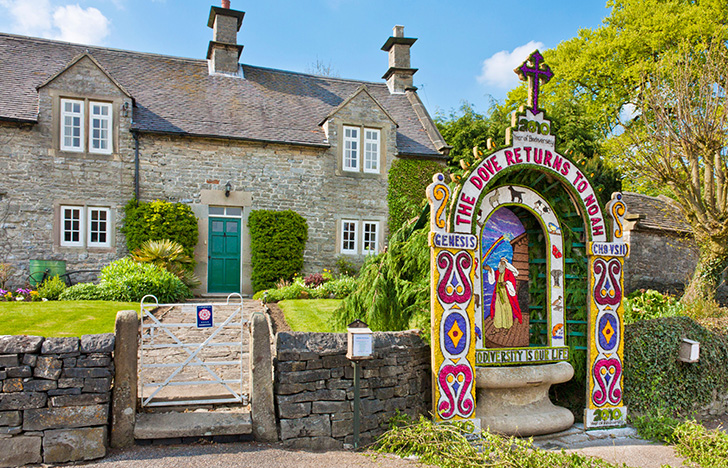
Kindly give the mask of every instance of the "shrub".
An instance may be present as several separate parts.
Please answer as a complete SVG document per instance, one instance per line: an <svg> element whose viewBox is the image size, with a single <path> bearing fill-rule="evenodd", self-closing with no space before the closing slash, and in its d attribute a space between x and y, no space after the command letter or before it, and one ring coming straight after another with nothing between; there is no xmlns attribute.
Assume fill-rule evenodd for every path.
<svg viewBox="0 0 728 468"><path fill-rule="evenodd" d="M148 294L154 295L160 303L169 303L179 301L191 296L190 291L178 277L168 271L153 264L136 262L129 258L123 258L108 265L101 270L99 287L102 297L106 300L133 302L140 301L142 297Z"/></svg>
<svg viewBox="0 0 728 468"><path fill-rule="evenodd" d="M728 389L728 369L725 365L728 360L728 340L723 336L713 333L689 318L678 316L638 322L625 326L624 353L624 378L625 400L631 411L651 415L690 416L696 407L711 403L714 392L725 393ZM700 342L700 360L696 363L684 363L676 360L682 338L688 338Z"/></svg>
<svg viewBox="0 0 728 468"><path fill-rule="evenodd" d="M60 294L58 299L62 301L96 300L103 300L97 285L92 283L80 283L67 288Z"/></svg>
<svg viewBox="0 0 728 468"><path fill-rule="evenodd" d="M41 298L49 300L58 300L60 295L63 293L66 288L65 282L57 275L46 279L38 288L38 293Z"/></svg>
<svg viewBox="0 0 728 468"><path fill-rule="evenodd" d="M336 266L338 271L340 275L351 277L357 276L359 271L359 267L353 262L345 256L339 256L336 261Z"/></svg>
<svg viewBox="0 0 728 468"><path fill-rule="evenodd" d="M335 326L342 327L357 319L365 320L372 330L382 331L401 330L421 326L424 335L429 341L430 327L430 252L428 246L429 231L425 229L416 230L409 236L410 226L405 225L393 235L387 251L376 256L368 257L361 269L354 290L341 304L334 314Z"/></svg>
<svg viewBox="0 0 728 468"><path fill-rule="evenodd" d="M191 257L185 254L182 245L177 242L167 239L161 240L148 240L143 243L140 248L133 251L131 255L132 259L138 262L154 264L174 274L188 287L194 287L199 285L200 281L193 272L195 262Z"/></svg>
<svg viewBox="0 0 728 468"><path fill-rule="evenodd" d="M198 240L198 228L197 219L188 205L180 203L174 203L158 200L149 203L137 201L133 199L125 207L125 216L124 225L121 230L125 234L127 247L130 252L140 248L145 241L167 239L177 242L183 246L184 253L191 257Z"/></svg>
<svg viewBox="0 0 728 468"><path fill-rule="evenodd" d="M155 295L160 303L171 303L180 301L191 296L189 289L173 274L162 268L150 263L138 263L127 257L113 262L101 270L99 285L87 283L76 285L69 288L60 296L60 300L99 300L133 302L138 302L147 294Z"/></svg>
<svg viewBox="0 0 728 468"><path fill-rule="evenodd" d="M327 281L321 273L315 273L310 275L309 275L304 278L304 284L310 288L314 288L322 285Z"/></svg>
<svg viewBox="0 0 728 468"><path fill-rule="evenodd" d="M634 292L628 296L625 302L625 324L633 323L638 321L680 315L684 309L674 296L666 295L650 289L646 290L642 289Z"/></svg>
<svg viewBox="0 0 728 468"><path fill-rule="evenodd" d="M342 277L338 279L328 281L317 287L307 287L299 277L292 283L284 284L277 288L257 292L253 298L259 300L266 296L267 302L278 302L282 300L310 298L319 299L325 299L329 298L342 299L348 296L353 291L356 286L356 279L349 277Z"/></svg>
<svg viewBox="0 0 728 468"><path fill-rule="evenodd" d="M678 426L674 431L673 437L675 445L676 452L693 462L704 468L722 468L728 466L728 435L719 429L709 430L694 421L686 421Z"/></svg>
<svg viewBox="0 0 728 468"><path fill-rule="evenodd" d="M303 254L308 234L308 227L304 218L291 210L283 211L256 210L251 212L248 222L251 238L251 254L252 272L251 279L254 290L258 291L273 287L279 279L289 280L303 267Z"/></svg>
<svg viewBox="0 0 728 468"><path fill-rule="evenodd" d="M5 289L7 281L8 281L14 269L13 265L9 263L0 263L0 289Z"/></svg>

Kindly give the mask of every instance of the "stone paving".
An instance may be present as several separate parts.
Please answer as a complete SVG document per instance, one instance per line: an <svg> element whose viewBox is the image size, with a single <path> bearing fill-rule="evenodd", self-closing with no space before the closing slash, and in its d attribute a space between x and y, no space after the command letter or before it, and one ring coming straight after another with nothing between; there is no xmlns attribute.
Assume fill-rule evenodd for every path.
<svg viewBox="0 0 728 468"><path fill-rule="evenodd" d="M683 467L684 459L676 455L673 447L655 443L640 438L634 428L630 427L607 430L595 430L585 431L582 424L576 424L567 430L554 434L533 437L533 442L536 447L546 450L564 450L569 453L575 452L584 455L605 460L618 465L624 463L630 467L640 468Z"/></svg>
<svg viewBox="0 0 728 468"><path fill-rule="evenodd" d="M236 360L237 364L209 364L209 370L224 380L243 381L227 385L238 394L248 395L249 337L249 326L246 322L241 329L238 305L224 305L212 300L204 304L213 304L214 324L213 328L196 328L196 307L203 303L188 303L171 307L161 306L152 313L179 340L188 346L183 348L162 328L146 328L154 322L148 318L143 319L142 342L143 349L140 348L140 364L163 364L169 367L140 368L139 392L145 400L157 389L143 385L162 383L172 375L171 383L207 381L207 384L177 385L166 386L155 395L153 401L184 400L198 400L204 405L206 400L221 398L232 398L233 394L215 379L205 366L193 359L180 370L179 368L201 344L214 333L208 344L197 353L196 357L204 363L230 361ZM263 310L259 301L244 299L241 317L247 322L254 311ZM237 314L227 326L216 332L218 326L227 320L232 314Z"/></svg>

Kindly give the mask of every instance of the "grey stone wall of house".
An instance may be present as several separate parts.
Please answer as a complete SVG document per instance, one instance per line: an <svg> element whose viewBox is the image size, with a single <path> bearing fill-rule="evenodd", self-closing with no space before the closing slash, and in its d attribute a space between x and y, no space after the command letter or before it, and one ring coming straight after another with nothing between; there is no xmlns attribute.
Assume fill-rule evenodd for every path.
<svg viewBox="0 0 728 468"><path fill-rule="evenodd" d="M114 334L61 338L46 338L35 336L0 336L0 447L0 468L35 463L51 464L99 458L106 454L110 393L114 368L112 353L114 346Z"/></svg>
<svg viewBox="0 0 728 468"><path fill-rule="evenodd" d="M279 437L287 446L314 449L340 448L353 442L353 366L346 356L346 334L287 332L278 332L276 341L275 384L274 396L279 424ZM374 333L374 359L362 361L361 388L361 444L369 443L384 431L389 420L398 410L411 416L427 415L431 408L430 348L417 331Z"/></svg>
<svg viewBox="0 0 728 468"><path fill-rule="evenodd" d="M329 119L329 147L317 148L204 138L151 135L140 135L141 201L160 199L191 204L199 220L200 238L195 254L197 274L206 285L208 256L207 244L208 206L217 204L243 208L243 234L242 258L243 292L250 293L250 249L246 241L249 237L246 219L251 210L292 210L302 215L308 223L309 233L304 256L304 273L319 272L324 268L332 268L340 254L338 238L340 220L345 219L378 221L380 226L380 250L387 235L387 173L396 154L396 126L366 93L361 93ZM382 159L380 174L354 173L341 171L340 127L345 124L379 128L382 132ZM232 187L230 197L223 196L227 181ZM210 201L210 192L219 192L218 202ZM355 262L363 263L364 255L351 257Z"/></svg>
<svg viewBox="0 0 728 468"><path fill-rule="evenodd" d="M132 117L123 117L120 108L125 103L132 102L89 58L83 58L72 67L39 89L39 111L37 124L0 123L0 164L3 168L3 180L0 186L0 262L13 264L14 268L7 286L16 287L24 285L29 273L29 260L63 260L67 262L67 270L97 269L126 253L124 237L119 231L123 217L123 206L133 195L133 141L129 132ZM61 98L72 98L96 100L112 103L116 130L113 137L114 149L112 155L60 151L59 107ZM112 227L110 248L62 247L59 242L60 208L61 204L106 207L111 209Z"/></svg>

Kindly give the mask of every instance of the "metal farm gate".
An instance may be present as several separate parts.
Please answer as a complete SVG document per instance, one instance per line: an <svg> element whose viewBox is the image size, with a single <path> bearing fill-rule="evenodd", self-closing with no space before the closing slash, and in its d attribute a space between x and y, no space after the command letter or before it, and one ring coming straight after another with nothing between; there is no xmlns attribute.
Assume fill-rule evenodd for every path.
<svg viewBox="0 0 728 468"><path fill-rule="evenodd" d="M243 304L241 294L233 293L228 296L226 302L217 304L209 303L158 304L156 297L149 295L141 300L141 330L139 362L139 392L142 407L183 405L234 404L248 404L247 386L248 327L243 326L248 322L243 315Z"/></svg>

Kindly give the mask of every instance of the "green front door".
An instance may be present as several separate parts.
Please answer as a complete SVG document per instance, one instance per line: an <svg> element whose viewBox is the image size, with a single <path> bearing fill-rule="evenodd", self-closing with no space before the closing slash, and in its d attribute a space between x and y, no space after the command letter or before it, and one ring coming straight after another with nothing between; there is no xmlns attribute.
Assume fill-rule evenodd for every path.
<svg viewBox="0 0 728 468"><path fill-rule="evenodd" d="M241 253L241 236L240 232L241 220L233 218L216 218L210 217L209 222L208 263L208 293L225 293L240 292Z"/></svg>

